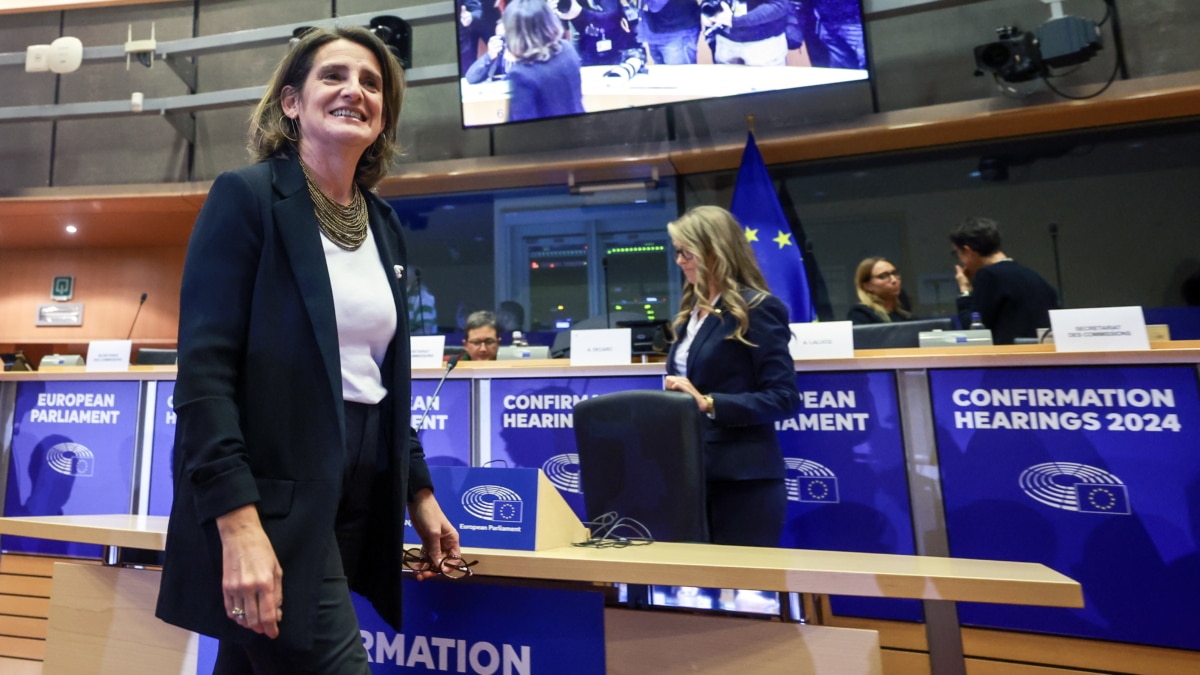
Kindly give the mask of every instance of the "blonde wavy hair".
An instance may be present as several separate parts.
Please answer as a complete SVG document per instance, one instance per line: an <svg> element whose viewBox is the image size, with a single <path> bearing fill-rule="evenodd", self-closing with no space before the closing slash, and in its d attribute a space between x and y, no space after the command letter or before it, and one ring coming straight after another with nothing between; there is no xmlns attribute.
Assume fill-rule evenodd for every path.
<svg viewBox="0 0 1200 675"><path fill-rule="evenodd" d="M730 212L717 206L699 206L690 210L667 226L670 237L700 262L695 284L685 283L680 310L672 322L676 332L688 321L691 311L697 307L712 314L716 311L710 300L716 288L720 288L720 301L737 322L736 329L725 339L734 339L751 346L756 346L745 338L749 325L749 310L759 304L770 292L741 226ZM743 298L742 292L748 290L754 291L749 301Z"/></svg>
<svg viewBox="0 0 1200 675"><path fill-rule="evenodd" d="M326 44L343 39L364 47L374 55L381 69L383 110L383 127L375 142L365 150L356 167L355 182L364 190L371 190L387 175L393 160L400 150L396 137L400 112L406 85L403 69L384 43L368 30L357 26L309 30L278 64L267 85L264 95L251 115L248 144L248 149L255 162L283 154L298 155L298 144L303 132L298 123L285 116L281 104L288 86L302 92L313 65L316 52Z"/></svg>
<svg viewBox="0 0 1200 675"><path fill-rule="evenodd" d="M857 296L860 302L878 315L885 322L891 322L892 320L881 298L863 287L871 280L874 266L880 262L892 263L884 257L878 256L864 259L858 265L855 275L855 285ZM899 298L897 298L895 311L905 318L909 318L913 315L901 305Z"/></svg>

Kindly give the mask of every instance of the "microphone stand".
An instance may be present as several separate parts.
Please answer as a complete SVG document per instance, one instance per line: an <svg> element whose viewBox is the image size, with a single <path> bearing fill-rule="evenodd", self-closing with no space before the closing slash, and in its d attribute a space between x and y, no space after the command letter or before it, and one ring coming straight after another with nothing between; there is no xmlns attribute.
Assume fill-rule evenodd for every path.
<svg viewBox="0 0 1200 675"><path fill-rule="evenodd" d="M451 356L447 363L447 367L440 379L431 398L436 399L450 372L454 369L461 358L462 354L456 354ZM418 432L422 430L429 411L429 406L426 407L416 428Z"/></svg>
<svg viewBox="0 0 1200 675"><path fill-rule="evenodd" d="M1060 307L1065 306L1065 294L1064 296L1058 242L1058 234L1059 228L1058 224L1053 222L1049 224L1049 234L1051 239L1052 247L1053 260L1058 291L1058 298Z"/></svg>
<svg viewBox="0 0 1200 675"><path fill-rule="evenodd" d="M147 299L148 295L147 293L142 293L140 299L136 312L127 335L126 340L131 339L132 333L139 315L142 307Z"/></svg>

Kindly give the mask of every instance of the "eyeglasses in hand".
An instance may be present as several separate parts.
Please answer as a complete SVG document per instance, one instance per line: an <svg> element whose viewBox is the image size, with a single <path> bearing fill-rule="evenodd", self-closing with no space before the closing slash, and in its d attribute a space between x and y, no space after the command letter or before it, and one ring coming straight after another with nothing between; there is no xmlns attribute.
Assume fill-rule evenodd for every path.
<svg viewBox="0 0 1200 675"><path fill-rule="evenodd" d="M434 566L425 550L417 548L412 548L404 551L402 562L404 567L414 572L434 571L438 574L453 579L457 579L474 575L472 568L479 560L467 562L458 556L445 556Z"/></svg>

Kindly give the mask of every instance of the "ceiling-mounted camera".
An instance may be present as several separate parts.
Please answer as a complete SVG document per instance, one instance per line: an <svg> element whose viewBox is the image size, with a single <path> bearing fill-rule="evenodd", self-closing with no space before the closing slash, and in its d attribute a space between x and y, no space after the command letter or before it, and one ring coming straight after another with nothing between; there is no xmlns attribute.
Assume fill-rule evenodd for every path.
<svg viewBox="0 0 1200 675"><path fill-rule="evenodd" d="M384 43L397 59L404 70L412 68L412 29L410 24L399 17L388 15L373 17L369 24L369 29Z"/></svg>
<svg viewBox="0 0 1200 675"><path fill-rule="evenodd" d="M1093 57L1102 47L1102 34L1096 21L1062 14L1061 0L1042 0L1052 8L1052 18L1032 32L1023 32L1014 26L1005 26L997 29L998 41L975 47L976 75L991 73L998 79L1008 82L1021 82L1047 76L1050 68L1059 68L1084 63Z"/></svg>

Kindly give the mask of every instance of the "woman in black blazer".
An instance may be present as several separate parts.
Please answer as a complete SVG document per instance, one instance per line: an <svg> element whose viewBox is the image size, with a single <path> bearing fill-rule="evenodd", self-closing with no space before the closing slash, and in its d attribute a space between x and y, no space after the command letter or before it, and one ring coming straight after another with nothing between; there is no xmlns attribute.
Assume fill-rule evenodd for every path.
<svg viewBox="0 0 1200 675"><path fill-rule="evenodd" d="M694 208L667 226L679 264L686 278L680 312L673 321L678 337L668 354L666 388L692 394L703 414L709 526L712 543L777 547L786 515L785 466L773 423L794 413L800 406L793 361L787 348L790 337L787 308L777 297L771 296L740 225L728 211L711 205Z"/></svg>
<svg viewBox="0 0 1200 675"><path fill-rule="evenodd" d="M384 618L399 629L405 505L431 561L459 555L458 536L436 502L421 447L410 427L410 366L404 272L409 266L398 219L390 207L369 191L386 173L395 150L396 125L403 92L403 73L384 45L364 28L308 32L280 63L252 120L251 149L259 163L217 177L200 213L188 247L181 292L173 499L157 613L164 621L220 639L215 673L369 673L349 590L366 596Z"/></svg>

